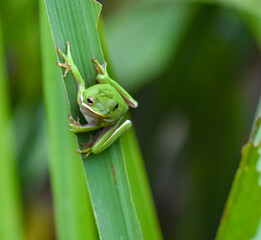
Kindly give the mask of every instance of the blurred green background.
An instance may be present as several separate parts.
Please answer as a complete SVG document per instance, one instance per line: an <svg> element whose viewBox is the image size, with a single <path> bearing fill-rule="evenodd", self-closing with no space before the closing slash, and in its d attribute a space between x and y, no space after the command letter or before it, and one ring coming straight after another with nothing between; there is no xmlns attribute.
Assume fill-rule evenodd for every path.
<svg viewBox="0 0 261 240"><path fill-rule="evenodd" d="M131 111L135 128L139 141L155 202L164 239L214 239L233 178L240 161L241 147L248 141L256 111L261 87L260 53L255 38L259 33L253 31L254 21L248 27L249 19L246 15L232 8L224 8L216 5L174 3L174 1L114 1L103 1L102 22L100 34L109 69L120 83L133 94L140 104L138 109ZM48 153L42 87L42 82L38 2L31 0L4 0L0 2L1 37L3 44L4 65L8 82L8 92L15 131L14 151L18 161L19 182L21 187L23 212L27 239L55 239L54 220L48 170Z"/></svg>

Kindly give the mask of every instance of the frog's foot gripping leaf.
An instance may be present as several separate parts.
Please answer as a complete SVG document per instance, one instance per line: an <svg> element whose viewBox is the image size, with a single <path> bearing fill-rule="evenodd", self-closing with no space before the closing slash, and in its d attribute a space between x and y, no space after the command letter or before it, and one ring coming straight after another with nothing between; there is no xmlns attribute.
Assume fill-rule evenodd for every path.
<svg viewBox="0 0 261 240"><path fill-rule="evenodd" d="M68 115L69 123L71 125L78 126L82 125L80 124L80 120L78 116L77 121L75 120L74 119L71 115Z"/></svg>
<svg viewBox="0 0 261 240"><path fill-rule="evenodd" d="M104 63L103 65L100 65L98 61L94 56L92 59L93 63L94 61L94 66L98 74L104 75L108 76L106 68L107 67L107 63L105 60Z"/></svg>
<svg viewBox="0 0 261 240"><path fill-rule="evenodd" d="M68 115L68 117L70 129L71 132L75 132L76 133L78 128L81 126L79 117L78 116L77 121L70 115Z"/></svg>
<svg viewBox="0 0 261 240"><path fill-rule="evenodd" d="M74 64L73 61L72 56L71 58L70 46L70 42L67 41L67 55L65 55L57 46L56 48L57 52L59 52L61 56L62 56L65 61L65 63L60 63L62 62L57 61L57 66L64 67L65 69L65 71L63 77L66 77L67 73L71 70L72 65Z"/></svg>
<svg viewBox="0 0 261 240"><path fill-rule="evenodd" d="M84 147L81 149L77 149L76 152L82 154L84 154L83 159L86 159L92 151L92 148L97 138L97 136L90 135L90 137L89 141L85 143L81 143L81 145Z"/></svg>

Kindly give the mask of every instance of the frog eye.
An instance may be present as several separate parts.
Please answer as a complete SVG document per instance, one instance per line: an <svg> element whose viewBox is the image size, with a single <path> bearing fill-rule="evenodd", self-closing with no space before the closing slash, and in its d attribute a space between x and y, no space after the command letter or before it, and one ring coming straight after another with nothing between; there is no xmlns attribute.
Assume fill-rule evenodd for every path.
<svg viewBox="0 0 261 240"><path fill-rule="evenodd" d="M87 103L90 107L91 106L94 104L94 100L90 97L88 97L87 99Z"/></svg>
<svg viewBox="0 0 261 240"><path fill-rule="evenodd" d="M116 104L113 110L115 111L118 107L118 104Z"/></svg>

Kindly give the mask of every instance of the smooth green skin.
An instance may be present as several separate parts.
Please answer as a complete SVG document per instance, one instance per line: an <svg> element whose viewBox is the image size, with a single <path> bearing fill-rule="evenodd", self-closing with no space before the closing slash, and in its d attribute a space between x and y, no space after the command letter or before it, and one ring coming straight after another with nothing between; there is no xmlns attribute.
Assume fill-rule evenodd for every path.
<svg viewBox="0 0 261 240"><path fill-rule="evenodd" d="M129 107L137 108L138 104L121 86L109 77L106 68L106 61L103 66L99 64L97 60L93 58L94 65L98 73L96 79L99 84L94 85L86 89L84 81L78 69L75 65L70 51L70 43L67 41L67 56L61 50L57 48L57 50L61 55L65 61L65 63L57 62L57 65L65 68L64 76L65 78L69 71L72 71L78 85L77 102L84 117L88 123L84 125L80 124L79 119L76 121L69 115L70 130L75 133L87 132L95 130L103 127L103 130L97 135L94 138L92 135L88 143L84 144L84 148L76 150L79 153L86 153L86 157L91 153L97 154L107 148L127 130L132 126L131 120L127 120L121 124L120 123L123 116L127 111ZM92 99L93 103L88 103L87 98Z"/></svg>

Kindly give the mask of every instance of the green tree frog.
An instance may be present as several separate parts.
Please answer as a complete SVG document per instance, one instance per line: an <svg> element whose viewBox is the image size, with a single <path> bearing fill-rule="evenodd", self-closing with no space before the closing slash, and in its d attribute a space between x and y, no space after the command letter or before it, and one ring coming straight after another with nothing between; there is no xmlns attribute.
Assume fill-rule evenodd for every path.
<svg viewBox="0 0 261 240"><path fill-rule="evenodd" d="M122 123L121 121L124 114L128 111L129 106L135 108L138 106L137 101L133 99L128 92L121 87L118 83L110 78L106 69L106 62L102 65L93 57L94 66L98 73L96 79L99 83L85 89L85 83L78 69L74 63L70 50L70 43L67 41L67 55L57 48L57 50L65 61L65 63L57 62L57 65L65 68L65 71L63 77L65 77L69 71L72 71L78 85L78 89L77 100L80 110L87 122L85 125L81 125L79 119L76 121L69 114L69 119L70 131L77 133L87 132L102 128L103 128L95 137L91 136L88 143L83 144L83 149L77 149L77 153L85 154L85 158L91 153L98 154L108 147L126 131L130 128L132 124L130 120L127 120Z"/></svg>

